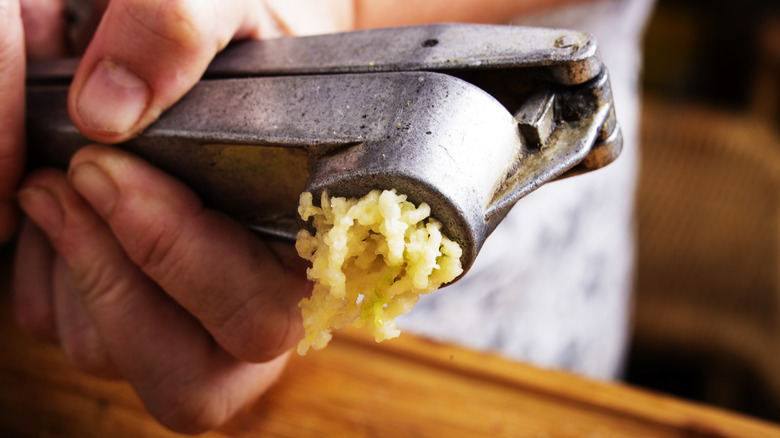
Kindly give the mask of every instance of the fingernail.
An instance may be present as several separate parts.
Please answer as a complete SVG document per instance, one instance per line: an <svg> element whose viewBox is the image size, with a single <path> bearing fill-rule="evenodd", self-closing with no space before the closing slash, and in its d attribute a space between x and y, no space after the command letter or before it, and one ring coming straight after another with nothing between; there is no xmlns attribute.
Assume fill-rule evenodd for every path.
<svg viewBox="0 0 780 438"><path fill-rule="evenodd" d="M105 58L97 64L93 71L83 86L77 101L77 111L83 122L88 126L107 134L124 134L131 130L141 117L148 104L150 93L148 85L126 66L110 58Z"/></svg>
<svg viewBox="0 0 780 438"><path fill-rule="evenodd" d="M44 232L50 236L55 236L59 233L63 226L64 220L64 212L57 198L48 190L41 187L32 186L22 189L18 194L18 198L20 205L30 219L38 225Z"/></svg>
<svg viewBox="0 0 780 438"><path fill-rule="evenodd" d="M110 215L114 208L119 194L119 190L114 182L100 167L93 163L88 162L77 165L71 172L71 181L76 190L89 202L96 211L104 217Z"/></svg>

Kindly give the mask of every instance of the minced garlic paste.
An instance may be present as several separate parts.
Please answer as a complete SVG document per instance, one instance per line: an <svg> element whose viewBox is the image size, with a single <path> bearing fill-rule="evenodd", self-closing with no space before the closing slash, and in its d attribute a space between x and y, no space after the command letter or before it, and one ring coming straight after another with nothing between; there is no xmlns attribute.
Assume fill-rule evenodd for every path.
<svg viewBox="0 0 780 438"><path fill-rule="evenodd" d="M331 198L324 192L321 198L321 207L313 206L311 193L302 193L297 211L304 220L312 220L315 235L304 229L297 234L296 250L300 256L312 262L306 276L315 283L312 295L298 303L302 311L305 336L298 345L298 353L304 355L310 348L323 349L331 339L331 331L349 324L369 328L377 342L400 335L395 323L396 317L409 311L416 303L420 294L430 293L445 283L452 281L462 273L460 258L462 251L458 244L441 233L441 222L429 217L431 208L423 202L418 208L393 190L385 191L374 190L361 199Z"/></svg>

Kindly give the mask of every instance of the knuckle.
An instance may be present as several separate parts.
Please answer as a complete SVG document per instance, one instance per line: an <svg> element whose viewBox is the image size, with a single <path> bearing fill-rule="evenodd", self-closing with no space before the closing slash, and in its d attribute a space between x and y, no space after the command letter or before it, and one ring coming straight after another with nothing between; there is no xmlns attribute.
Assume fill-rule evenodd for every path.
<svg viewBox="0 0 780 438"><path fill-rule="evenodd" d="M122 276L117 273L110 262L106 260L100 260L93 264L88 269L72 271L72 276L75 288L80 294L88 307L94 307L98 308L102 306L111 307L110 300L115 297L118 298L119 292L124 289L124 281Z"/></svg>
<svg viewBox="0 0 780 438"><path fill-rule="evenodd" d="M168 284L168 279L181 279L185 270L184 259L179 253L180 234L170 227L159 226L161 227L149 227L146 232L141 235L129 252L132 259L141 269L160 284Z"/></svg>
<svg viewBox="0 0 780 438"><path fill-rule="evenodd" d="M302 332L300 312L297 306L285 308L269 300L260 304L254 303L247 303L231 313L221 322L218 339L225 349L235 356L247 361L261 363L267 362L279 356L292 347L296 341L300 339ZM262 294L258 294L256 300L261 300Z"/></svg>

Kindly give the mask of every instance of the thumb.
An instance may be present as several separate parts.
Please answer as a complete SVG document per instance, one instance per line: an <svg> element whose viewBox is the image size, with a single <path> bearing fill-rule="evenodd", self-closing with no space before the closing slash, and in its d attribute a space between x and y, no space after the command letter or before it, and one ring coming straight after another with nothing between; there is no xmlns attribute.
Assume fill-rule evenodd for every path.
<svg viewBox="0 0 780 438"><path fill-rule="evenodd" d="M115 143L129 139L155 120L166 109L178 100L199 80L212 58L234 38L258 36L262 10L259 2L250 0L201 0L195 1L113 0L109 5L82 59L71 86L68 104L71 118L78 129L86 136L98 142Z"/></svg>

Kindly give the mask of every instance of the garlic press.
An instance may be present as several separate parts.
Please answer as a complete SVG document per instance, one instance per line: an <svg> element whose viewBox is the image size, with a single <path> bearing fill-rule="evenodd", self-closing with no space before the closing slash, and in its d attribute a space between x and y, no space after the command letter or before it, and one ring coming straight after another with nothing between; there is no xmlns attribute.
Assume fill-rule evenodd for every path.
<svg viewBox="0 0 780 438"><path fill-rule="evenodd" d="M596 42L591 36L570 30L469 24L439 24L232 43L215 58L202 78L188 94L137 137L120 145L189 184L209 206L221 210L260 233L292 240L302 224L295 213L300 192L312 192L316 200L325 189L330 195L356 197L375 189L396 189L414 203L427 202L449 237L461 244L464 272L472 264L487 237L518 200L545 183L604 167L619 155L623 142L614 110L608 73L600 58ZM92 143L78 132L67 116L67 89L78 59L33 62L28 67L28 138L30 159L38 166L67 166L68 158L80 147Z"/></svg>

